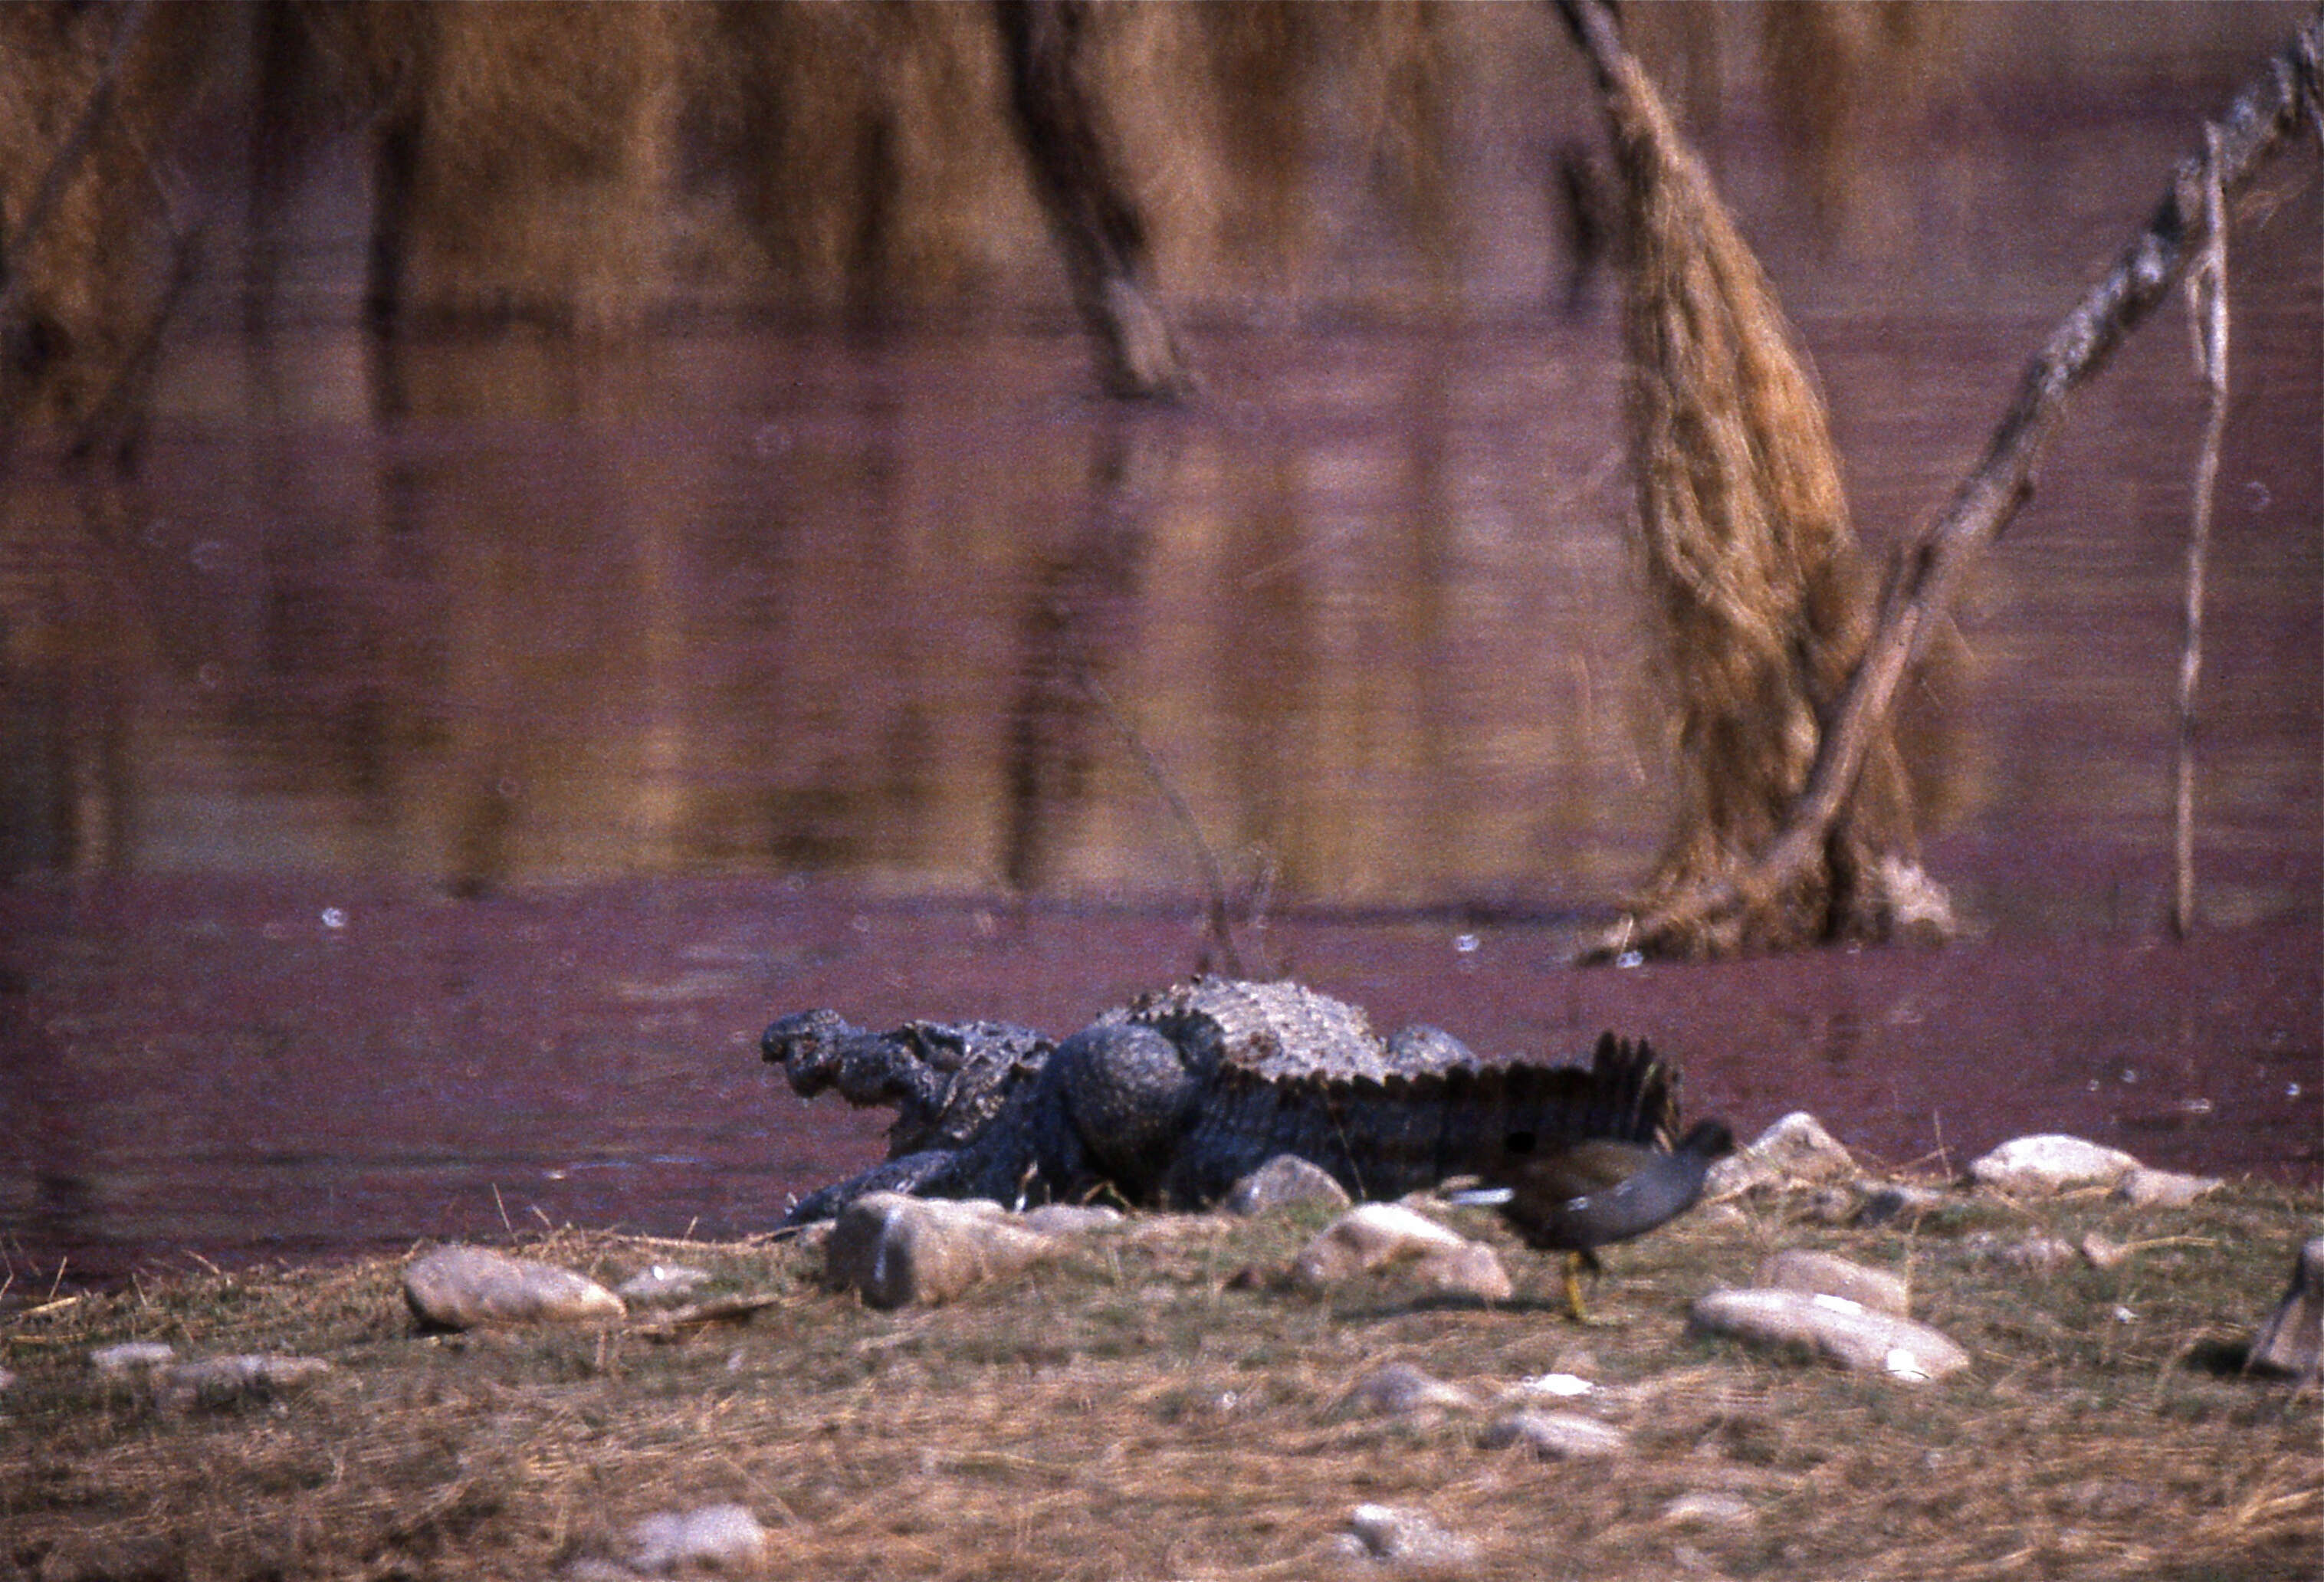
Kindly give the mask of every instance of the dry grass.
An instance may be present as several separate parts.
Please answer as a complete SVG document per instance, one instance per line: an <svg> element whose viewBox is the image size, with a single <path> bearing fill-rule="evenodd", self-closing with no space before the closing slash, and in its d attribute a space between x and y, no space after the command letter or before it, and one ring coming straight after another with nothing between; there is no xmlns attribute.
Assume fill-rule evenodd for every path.
<svg viewBox="0 0 2324 1582"><path fill-rule="evenodd" d="M1646 74L1625 55L1601 62L1603 89L1628 213L1626 339L1631 375L1628 406L1643 570L1674 717L1673 769L1681 793L1675 831L1638 907L1651 915L1665 897L1730 874L1771 843L1805 786L1829 717L1868 642L1872 608L1821 396L1766 276ZM1784 895L1753 898L1729 914L1618 942L1654 954L1725 954L1818 940L1887 938L1934 897L1918 878L1906 786L1894 743L1884 739L1870 754L1852 803L1812 877Z"/></svg>
<svg viewBox="0 0 2324 1582"><path fill-rule="evenodd" d="M2025 1210L1976 1199L1915 1231L1823 1225L1798 1197L1710 1210L1614 1255L1589 1329L1562 1321L1554 1271L1477 1214L1463 1222L1502 1243L1520 1293L1499 1307L1440 1300L1390 1281L1356 1283L1324 1302L1228 1282L1239 1268L1284 1265L1316 1220L1229 1223L1148 1216L1082 1243L1065 1260L940 1309L880 1314L816 1286L812 1246L659 1243L569 1230L525 1243L523 1251L612 1278L673 1259L713 1270L720 1290L775 1295L750 1322L659 1338L639 1329L429 1338L414 1334L398 1292L400 1260L197 1279L16 1314L7 1325L6 1449L0 1452L0 1561L44 1576L443 1577L544 1575L657 1510L739 1500L774 1530L776 1574L825 1577L1301 1577L1357 1568L1331 1547L1357 1503L1406 1504L1479 1542L1478 1577L1840 1576L1872 1577L2252 1577L2314 1575L2324 1562L2324 1477L2315 1395L2234 1375L2234 1351L2276 1300L2319 1197L2251 1186L2163 1219L2089 1198ZM1760 1355L1684 1331L1687 1300L1784 1245L1821 1246L1910 1275L1919 1312L1972 1351L1970 1375L1918 1389ZM1492 1398L1521 1378L1560 1368L1599 1381L1579 1409L1627 1429L1634 1450L1614 1465L1556 1464L1475 1448L1487 1411L1388 1421L1352 1413L1342 1398L1362 1373L1399 1358ZM272 1348L331 1358L337 1371L290 1401L179 1415L88 1369L88 1347L128 1338L167 1340L186 1355ZM2116 1267L2026 1275L1992 1260L1978 1238L2034 1231L2167 1239ZM1694 1490L1733 1493L1754 1513L1739 1526L1674 1525L1665 1507Z"/></svg>

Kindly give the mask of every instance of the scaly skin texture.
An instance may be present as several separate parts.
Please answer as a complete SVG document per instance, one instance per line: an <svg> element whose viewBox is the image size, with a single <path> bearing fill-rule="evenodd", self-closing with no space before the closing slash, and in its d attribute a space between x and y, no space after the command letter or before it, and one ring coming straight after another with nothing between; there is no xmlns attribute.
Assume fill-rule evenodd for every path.
<svg viewBox="0 0 2324 1582"><path fill-rule="evenodd" d="M768 1028L761 1049L804 1097L835 1090L855 1105L895 1105L887 1161L801 1200L786 1222L829 1219L862 1192L883 1190L1028 1203L1109 1196L1133 1204L1192 1209L1214 1204L1244 1175L1283 1153L1311 1160L1359 1198L1391 1198L1500 1163L1515 1136L1548 1146L1598 1137L1666 1149L1676 1121L1675 1077L1644 1046L1602 1037L1589 1065L1485 1062L1442 1029L1415 1026L1380 1038L1360 1009L1290 982L1254 983L1205 977L1139 998L1059 1043L1008 1025L909 1023L888 1034L863 1033L827 1010L787 1016Z"/></svg>

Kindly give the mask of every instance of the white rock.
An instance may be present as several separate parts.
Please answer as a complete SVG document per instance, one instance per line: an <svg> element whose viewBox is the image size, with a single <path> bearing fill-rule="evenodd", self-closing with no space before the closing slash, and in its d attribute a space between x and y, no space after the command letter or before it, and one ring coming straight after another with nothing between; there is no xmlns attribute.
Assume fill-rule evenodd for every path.
<svg viewBox="0 0 2324 1582"><path fill-rule="evenodd" d="M1479 1550L1473 1541L1444 1531L1422 1513L1378 1504L1357 1506L1348 1520L1356 1554L1419 1568L1470 1566L1477 1561Z"/></svg>
<svg viewBox="0 0 2324 1582"><path fill-rule="evenodd" d="M332 1370L332 1364L320 1358L251 1353L208 1358L174 1366L162 1374L158 1399L166 1409L181 1411L199 1407L219 1407L248 1400L267 1400L305 1385Z"/></svg>
<svg viewBox="0 0 2324 1582"><path fill-rule="evenodd" d="M1793 1183L1816 1184L1854 1176L1858 1171L1851 1155L1812 1115L1803 1111L1785 1115L1739 1152L1714 1163L1706 1177L1704 1195L1708 1199L1724 1198L1760 1186Z"/></svg>
<svg viewBox="0 0 2324 1582"><path fill-rule="evenodd" d="M1872 1311L1845 1298L1765 1289L1730 1289L1710 1292L1693 1303L1690 1318L1696 1327L1766 1347L1803 1347L1843 1366L1914 1384L1941 1378L1968 1366L1969 1357L1957 1344L1932 1328L1891 1314Z"/></svg>
<svg viewBox="0 0 2324 1582"><path fill-rule="evenodd" d="M1737 1495L1721 1491L1692 1491L1673 1499L1663 1510L1662 1520L1675 1524L1726 1526L1731 1527L1748 1525L1757 1519L1752 1505Z"/></svg>
<svg viewBox="0 0 2324 1582"><path fill-rule="evenodd" d="M688 1512L656 1514L639 1522L628 1533L624 1558L632 1568L648 1574L666 1574L691 1567L736 1576L762 1568L768 1557L769 1533L746 1506L730 1504L700 1507Z"/></svg>
<svg viewBox="0 0 2324 1582"><path fill-rule="evenodd" d="M1404 1265L1430 1289L1498 1301L1511 1296L1515 1288L1493 1248L1473 1242L1401 1204L1366 1203L1345 1213L1311 1240L1293 1262L1293 1282L1309 1292L1322 1292L1357 1275Z"/></svg>
<svg viewBox="0 0 2324 1582"><path fill-rule="evenodd" d="M825 1246L826 1275L833 1285L859 1292L868 1305L882 1309L948 1301L982 1282L1020 1270L1063 1249L1063 1242L1017 1225L997 1204L979 1200L931 1200L892 1192L875 1192L856 1199L841 1213Z"/></svg>
<svg viewBox="0 0 2324 1582"><path fill-rule="evenodd" d="M635 1274L613 1289L626 1302L650 1304L670 1302L683 1300L712 1279L708 1272L687 1265L653 1264Z"/></svg>
<svg viewBox="0 0 2324 1582"><path fill-rule="evenodd" d="M1076 1236L1120 1224L1124 1217L1119 1209L1101 1205L1050 1204L1027 1211L1017 1218L1022 1228L1039 1236Z"/></svg>
<svg viewBox="0 0 2324 1582"><path fill-rule="evenodd" d="M1528 1409L1511 1412L1495 1420L1484 1431L1478 1443L1489 1451L1522 1444L1542 1458L1577 1458L1618 1455L1628 1449L1628 1439L1620 1430L1595 1420L1576 1414Z"/></svg>
<svg viewBox="0 0 2324 1582"><path fill-rule="evenodd" d="M559 1582L641 1582L646 1574L605 1558L595 1556L584 1556L569 1562L556 1573Z"/></svg>
<svg viewBox="0 0 2324 1582"><path fill-rule="evenodd" d="M1428 1410L1464 1410L1477 1404L1470 1392L1434 1377L1409 1363L1397 1362L1382 1366L1360 1380L1349 1392L1346 1403L1359 1411L1383 1415L1399 1415Z"/></svg>
<svg viewBox="0 0 2324 1582"><path fill-rule="evenodd" d="M88 1361L97 1372L107 1377L156 1369L173 1361L177 1355L173 1347L164 1343L131 1341L94 1348L88 1355Z"/></svg>
<svg viewBox="0 0 2324 1582"><path fill-rule="evenodd" d="M1753 1277L1754 1286L1840 1297L1877 1311L1901 1315L1909 1312L1909 1293L1905 1283L1895 1275L1867 1267L1828 1253L1799 1248L1782 1249L1764 1259Z"/></svg>
<svg viewBox="0 0 2324 1582"><path fill-rule="evenodd" d="M2010 1139L1970 1164L1968 1173L1976 1182L2012 1195L2053 1193L2089 1185L2115 1186L2127 1173L2140 1168L2137 1159L2126 1153L2069 1136L2043 1133Z"/></svg>
<svg viewBox="0 0 2324 1582"><path fill-rule="evenodd" d="M2116 1195L2135 1206L2172 1208L2186 1207L2225 1184L2222 1180L2137 1166L2125 1173L2116 1185Z"/></svg>
<svg viewBox="0 0 2324 1582"><path fill-rule="evenodd" d="M1515 1388L1521 1393L1566 1398L1584 1396L1594 1393L1598 1386L1591 1381L1570 1372L1552 1372L1521 1380Z"/></svg>
<svg viewBox="0 0 2324 1582"><path fill-rule="evenodd" d="M1295 1206L1318 1205L1340 1209L1352 1206L1352 1200L1340 1182L1319 1166L1297 1155L1281 1154L1236 1182L1221 1207L1230 1213L1245 1218Z"/></svg>
<svg viewBox="0 0 2324 1582"><path fill-rule="evenodd" d="M439 1248L414 1261L405 1271L404 1292L408 1305L424 1325L450 1329L545 1322L582 1322L618 1320L627 1313L622 1300L594 1281L567 1270L476 1247L457 1245Z"/></svg>
<svg viewBox="0 0 2324 1582"><path fill-rule="evenodd" d="M1997 1260L2015 1268L2034 1273L2050 1273L2078 1262L2082 1255L2080 1248L2058 1237L2038 1233L2005 1243L1985 1232L1963 1244L1965 1248L1981 1257Z"/></svg>

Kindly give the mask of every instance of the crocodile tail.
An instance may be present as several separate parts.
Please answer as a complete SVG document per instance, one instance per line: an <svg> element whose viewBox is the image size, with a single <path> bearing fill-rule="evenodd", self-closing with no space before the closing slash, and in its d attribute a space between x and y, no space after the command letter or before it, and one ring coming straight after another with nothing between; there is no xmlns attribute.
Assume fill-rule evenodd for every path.
<svg viewBox="0 0 2324 1582"><path fill-rule="evenodd" d="M1389 1199L1462 1174L1492 1175L1512 1154L1601 1137L1667 1148L1677 1118L1676 1074L1646 1045L1609 1036L1600 1039L1590 1065L1464 1066L1388 1078L1272 1080L1231 1067L1222 1070L1194 1125L1180 1145L1165 1195L1188 1207L1216 1201L1238 1177L1279 1154L1294 1154L1323 1168L1358 1198Z"/></svg>
<svg viewBox="0 0 2324 1582"><path fill-rule="evenodd" d="M1523 1064L1461 1070L1391 1083L1416 1109L1414 1122L1434 1129L1431 1152L1434 1181L1471 1173L1497 1179L1507 1160L1541 1149L1603 1139L1667 1148L1677 1127L1677 1074L1646 1043L1620 1040L1609 1034L1599 1039L1589 1065L1545 1066Z"/></svg>
<svg viewBox="0 0 2324 1582"><path fill-rule="evenodd" d="M1666 1150L1674 1145L1679 1118L1679 1072L1661 1059L1646 1040L1622 1040L1609 1031L1601 1034L1593 1050L1591 1071L1593 1098L1582 1136L1585 1138L1606 1138L1636 1143Z"/></svg>

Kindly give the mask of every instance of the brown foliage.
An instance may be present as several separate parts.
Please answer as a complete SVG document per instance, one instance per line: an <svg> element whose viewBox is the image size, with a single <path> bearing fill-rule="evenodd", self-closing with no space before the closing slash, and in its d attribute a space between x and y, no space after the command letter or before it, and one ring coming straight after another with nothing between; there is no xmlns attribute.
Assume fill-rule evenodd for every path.
<svg viewBox="0 0 2324 1582"><path fill-rule="evenodd" d="M1627 340L1632 373L1628 403L1643 566L1675 717L1674 766L1681 794L1676 829L1641 906L1732 868L1765 845L1782 826L1815 760L1824 720L1865 648L1871 607L1822 400L1766 277L1646 77L1626 53L1600 65L1628 213ZM1885 737L1873 754L1850 814L1830 841L1820 870L1709 927L1609 943L1672 954L1721 953L1819 940L1886 938L1907 924L1941 924L1942 905L1913 863L1910 807L1896 749Z"/></svg>
<svg viewBox="0 0 2324 1582"><path fill-rule="evenodd" d="M0 410L11 418L76 418L88 413L122 373L168 291L167 194L149 152L189 106L180 83L198 78L206 50L205 14L192 8L132 9L39 3L0 6Z"/></svg>

